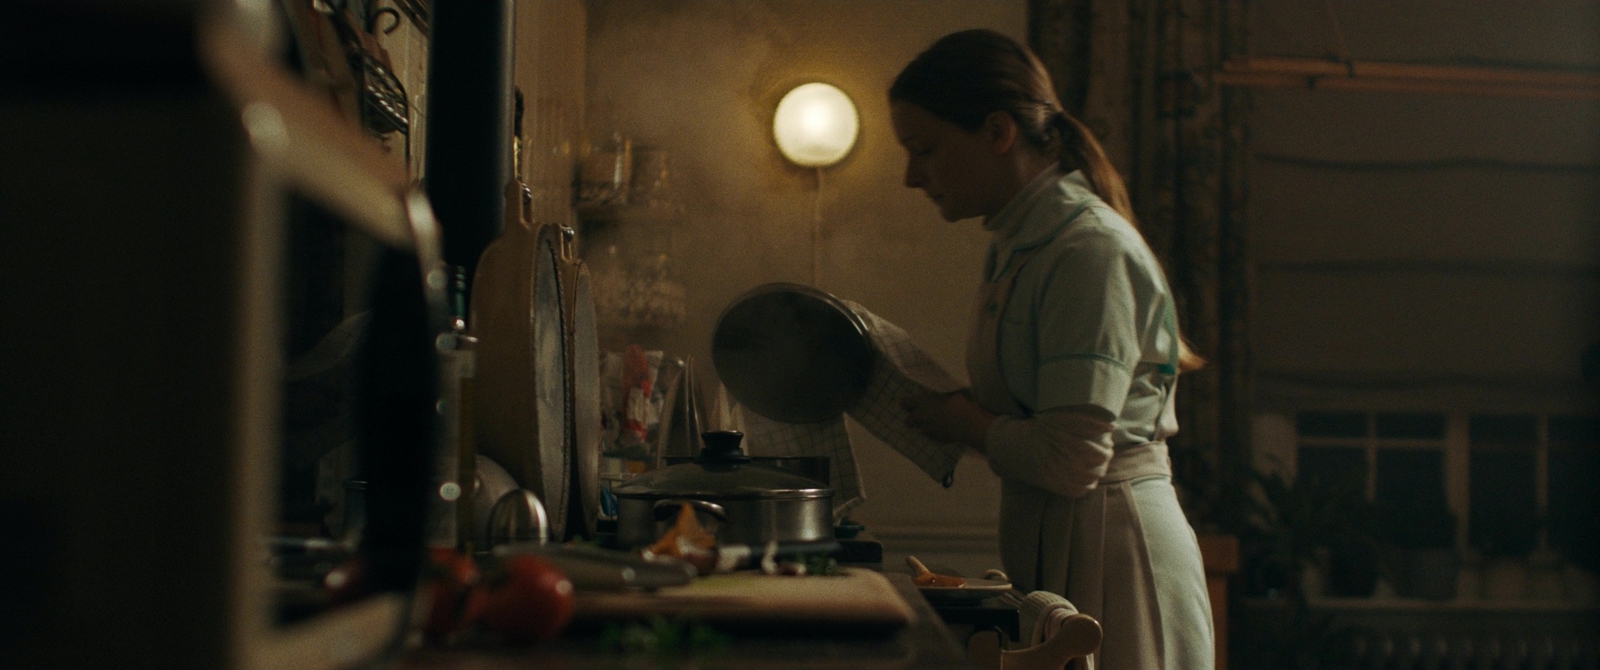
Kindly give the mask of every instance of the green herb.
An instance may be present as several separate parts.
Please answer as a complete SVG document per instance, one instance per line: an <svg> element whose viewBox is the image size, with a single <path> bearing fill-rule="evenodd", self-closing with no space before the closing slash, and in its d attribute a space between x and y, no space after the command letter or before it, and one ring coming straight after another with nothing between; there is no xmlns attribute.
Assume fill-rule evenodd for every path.
<svg viewBox="0 0 1600 670"><path fill-rule="evenodd" d="M824 554L817 554L806 557L805 562L807 575L813 575L826 576L839 574L839 567L836 559Z"/></svg>
<svg viewBox="0 0 1600 670"><path fill-rule="evenodd" d="M603 651L638 652L660 654L696 654L716 651L726 648L731 641L728 636L703 623L683 618L670 619L656 614L643 623L609 624L602 630L599 642Z"/></svg>

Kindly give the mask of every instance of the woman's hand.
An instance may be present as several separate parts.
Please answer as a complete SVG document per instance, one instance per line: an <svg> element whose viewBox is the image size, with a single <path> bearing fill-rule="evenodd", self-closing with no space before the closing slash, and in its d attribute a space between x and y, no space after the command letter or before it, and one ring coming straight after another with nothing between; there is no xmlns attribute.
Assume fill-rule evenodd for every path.
<svg viewBox="0 0 1600 670"><path fill-rule="evenodd" d="M995 417L981 407L962 391L950 393L929 393L913 395L902 399L901 405L907 411L906 426L935 441L964 444L982 453L988 430Z"/></svg>

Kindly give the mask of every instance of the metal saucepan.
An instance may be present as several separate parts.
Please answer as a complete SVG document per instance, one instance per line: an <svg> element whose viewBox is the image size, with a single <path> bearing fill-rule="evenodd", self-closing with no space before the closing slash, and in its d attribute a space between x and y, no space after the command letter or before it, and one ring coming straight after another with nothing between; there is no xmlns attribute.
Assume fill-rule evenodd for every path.
<svg viewBox="0 0 1600 670"><path fill-rule="evenodd" d="M830 458L826 456L749 456L751 464L789 472L818 482L825 485L831 485ZM673 465L692 462L700 456L666 456L662 458L665 465Z"/></svg>
<svg viewBox="0 0 1600 670"><path fill-rule="evenodd" d="M705 447L695 461L663 467L634 477L611 491L618 498L616 543L622 547L638 547L653 543L674 521L682 505L689 504L721 544L765 545L769 542L792 543L830 541L834 538L832 489L818 481L773 468L754 464L738 448L743 434L735 431L717 431L704 434Z"/></svg>

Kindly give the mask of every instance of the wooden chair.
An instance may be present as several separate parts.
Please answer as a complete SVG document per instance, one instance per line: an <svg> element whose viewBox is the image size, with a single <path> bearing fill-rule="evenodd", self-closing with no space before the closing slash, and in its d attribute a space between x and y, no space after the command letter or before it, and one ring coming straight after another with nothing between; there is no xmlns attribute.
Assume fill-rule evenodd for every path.
<svg viewBox="0 0 1600 670"><path fill-rule="evenodd" d="M1040 644L1020 650L1006 650L1001 643L1001 631L992 630L975 633L968 640L968 657L983 670L1061 670L1071 662L1073 670L1093 670L1092 654L1098 650L1103 634L1100 624L1092 617L1079 612L1068 616L1056 633Z"/></svg>

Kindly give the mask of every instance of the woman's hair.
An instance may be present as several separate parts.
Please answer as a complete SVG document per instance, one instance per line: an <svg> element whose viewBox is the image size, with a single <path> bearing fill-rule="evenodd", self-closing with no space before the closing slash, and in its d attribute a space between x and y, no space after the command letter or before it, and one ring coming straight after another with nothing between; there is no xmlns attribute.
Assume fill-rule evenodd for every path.
<svg viewBox="0 0 1600 670"><path fill-rule="evenodd" d="M1048 155L1054 152L1063 171L1082 170L1096 194L1137 229L1137 223L1125 183L1090 130L1066 112L1056 95L1047 69L1029 49L1001 33L985 29L974 29L946 35L916 57L896 78L889 90L889 101L910 103L968 132L976 132L993 112L1004 111L1012 118L1024 142ZM1193 371L1203 366L1205 361L1193 353L1180 335L1180 370Z"/></svg>
<svg viewBox="0 0 1600 670"><path fill-rule="evenodd" d="M911 103L969 132L976 131L994 111L1005 111L1014 121L1023 140L1042 152L1056 154L1064 171L1083 170L1095 192L1130 223L1136 223L1125 184L1088 128L1065 111L1054 91L1047 69L1027 48L1001 33L984 29L972 29L944 36L915 58L898 76L889 90L890 100Z"/></svg>

